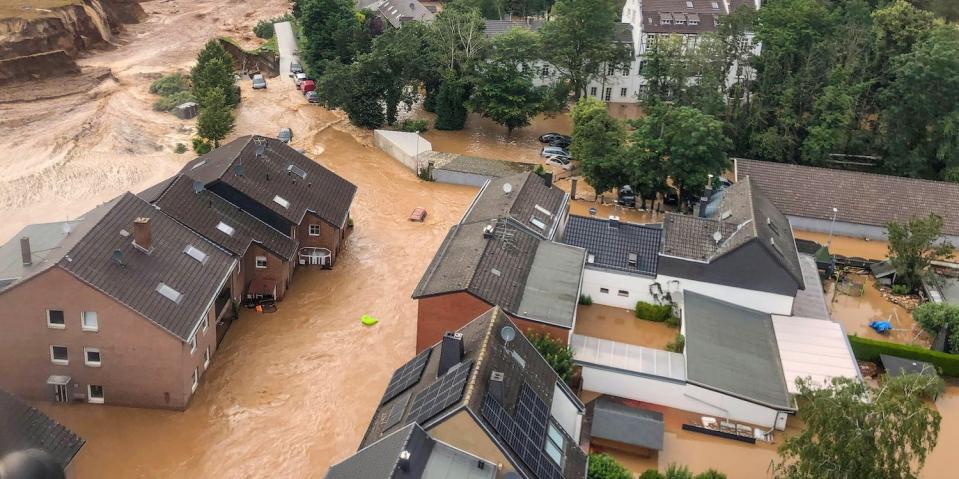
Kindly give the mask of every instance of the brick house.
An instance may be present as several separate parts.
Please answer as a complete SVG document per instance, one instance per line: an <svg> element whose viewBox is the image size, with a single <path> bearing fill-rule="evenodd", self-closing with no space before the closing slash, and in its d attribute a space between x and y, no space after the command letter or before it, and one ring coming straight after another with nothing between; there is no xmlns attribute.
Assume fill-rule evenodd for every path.
<svg viewBox="0 0 959 479"><path fill-rule="evenodd" d="M26 226L14 239L0 247L0 325L5 333L0 336L0 388L30 400L79 401L130 406L185 409L217 348L218 320L232 314L231 300L238 300L237 261L227 252L166 215L136 195L127 193L88 212L79 220Z"/></svg>
<svg viewBox="0 0 959 479"><path fill-rule="evenodd" d="M21 453L28 450L42 450L46 455L44 459L52 462L62 469L66 478L77 477L72 461L86 443L83 439L67 428L40 411L0 388L0 470L6 474L2 477L32 477L37 471L19 463L20 467L14 466L13 470L5 469L13 464L4 464L4 460L9 460L11 454ZM39 458L32 456L35 462ZM37 463L30 462L31 466Z"/></svg>
<svg viewBox="0 0 959 479"><path fill-rule="evenodd" d="M279 140L258 136L243 136L191 161L179 173L197 182L209 191L298 242L300 250L296 261L300 264L312 264L333 265L345 239L351 230L350 209L357 187Z"/></svg>

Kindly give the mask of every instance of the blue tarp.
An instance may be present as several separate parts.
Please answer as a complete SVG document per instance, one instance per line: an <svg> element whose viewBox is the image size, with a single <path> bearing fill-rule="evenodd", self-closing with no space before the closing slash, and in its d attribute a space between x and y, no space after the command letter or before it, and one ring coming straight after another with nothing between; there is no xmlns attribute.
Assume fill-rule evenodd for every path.
<svg viewBox="0 0 959 479"><path fill-rule="evenodd" d="M893 329L892 324L887 321L873 321L868 325L878 333L882 333L887 332Z"/></svg>

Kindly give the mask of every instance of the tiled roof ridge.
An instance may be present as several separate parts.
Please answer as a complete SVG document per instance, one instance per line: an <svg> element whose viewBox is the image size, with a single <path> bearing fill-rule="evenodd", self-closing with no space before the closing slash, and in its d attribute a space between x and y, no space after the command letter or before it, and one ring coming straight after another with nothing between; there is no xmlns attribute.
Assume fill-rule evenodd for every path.
<svg viewBox="0 0 959 479"><path fill-rule="evenodd" d="M471 374L464 392L461 404L465 405L469 403L477 383L480 379L479 377L489 346L490 339L493 334L492 330L503 310L498 306L493 306L494 311L491 316L482 342L477 353L474 367L470 374Z"/></svg>
<svg viewBox="0 0 959 479"><path fill-rule="evenodd" d="M959 191L959 184L947 181L891 175L880 173L849 170L810 165L760 160L745 158L732 158L736 162L741 161L773 165L779 167L793 169L812 169L826 172L852 175L858 175L878 178L891 179L891 180L927 184L954 188ZM738 168L736 168L736 175L738 176ZM744 178L748 178L747 174Z"/></svg>

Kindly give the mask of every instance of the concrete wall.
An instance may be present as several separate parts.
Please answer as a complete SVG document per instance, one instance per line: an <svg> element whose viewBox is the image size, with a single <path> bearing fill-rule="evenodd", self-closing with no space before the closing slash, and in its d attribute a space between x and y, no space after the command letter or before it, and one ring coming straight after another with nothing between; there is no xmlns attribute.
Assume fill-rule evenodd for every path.
<svg viewBox="0 0 959 479"><path fill-rule="evenodd" d="M775 428L780 411L687 383L683 383L646 377L594 367L582 367L583 389L596 392L665 406L720 418L726 418L768 428Z"/></svg>
<svg viewBox="0 0 959 479"><path fill-rule="evenodd" d="M787 216L793 229L797 230L828 234L831 226L834 235L873 240L888 241L886 227L865 225L853 223L844 222L837 220L833 226L832 220L825 220L793 216ZM954 236L944 235L943 238L948 240L954 244L959 244L959 236ZM873 259L882 259L880 258L870 258Z"/></svg>
<svg viewBox="0 0 959 479"><path fill-rule="evenodd" d="M656 280L651 278L623 273L617 273L588 267L584 269L582 293L590 296L595 304L599 304L628 309L634 309L638 300L653 303L657 302L650 293L649 288ZM620 290L626 291L628 295L624 297L619 295ZM608 292L601 292L604 287Z"/></svg>
<svg viewBox="0 0 959 479"><path fill-rule="evenodd" d="M0 295L0 327L4 332L0 337L0 387L22 397L33 400L52 400L51 387L45 383L50 375L64 375L73 378L69 394L86 395L89 383L103 386L105 404L178 409L185 408L191 396L192 373L195 367L203 371L203 352L209 346L213 355L216 345L216 329L213 320L205 333L200 327L197 334L197 350L191 354L189 345L131 310L82 282L60 268L54 267ZM46 309L64 310L65 329L52 329L47 326ZM99 326L97 331L81 330L81 314L84 310L97 312ZM67 346L69 361L67 365L52 364L50 345ZM99 348L101 355L101 366L85 366L84 347Z"/></svg>
<svg viewBox="0 0 959 479"><path fill-rule="evenodd" d="M429 433L436 439L457 448L489 461L495 461L499 467L496 478L505 478L507 472L516 472L515 468L489 436L476 422L466 410L460 412L430 429Z"/></svg>
<svg viewBox="0 0 959 479"><path fill-rule="evenodd" d="M415 173L417 173L418 165L417 154L433 150L430 143L418 134L386 130L374 130L374 145L378 147L390 156L408 168Z"/></svg>
<svg viewBox="0 0 959 479"><path fill-rule="evenodd" d="M672 277L662 275L657 277L657 281L662 285L663 291L693 291L717 299L735 304L751 309L773 314L791 316L794 297L739 288ZM671 281L678 281L678 286Z"/></svg>
<svg viewBox="0 0 959 479"><path fill-rule="evenodd" d="M481 187L492 177L477 174L446 170L441 168L433 170L433 178L435 182L454 184L465 185L477 187Z"/></svg>

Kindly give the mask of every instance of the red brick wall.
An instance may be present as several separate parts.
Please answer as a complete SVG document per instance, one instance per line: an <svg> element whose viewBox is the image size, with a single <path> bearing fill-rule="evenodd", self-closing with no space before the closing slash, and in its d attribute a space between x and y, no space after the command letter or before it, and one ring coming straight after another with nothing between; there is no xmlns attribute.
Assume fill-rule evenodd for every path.
<svg viewBox="0 0 959 479"><path fill-rule="evenodd" d="M277 299L282 299L292 278L292 271L296 261L286 261L267 250L256 244L252 244L242 259L242 290L245 295L246 288L252 281L260 279L266 279L277 282ZM267 256L267 268L256 268L255 261L256 256Z"/></svg>
<svg viewBox="0 0 959 479"><path fill-rule="evenodd" d="M548 334L550 336L568 346L570 330L556 326L544 324L515 317L509 314L510 318L523 333L527 334L531 331Z"/></svg>
<svg viewBox="0 0 959 479"><path fill-rule="evenodd" d="M490 309L491 305L466 292L458 292L418 299L418 311L416 353L420 352L440 341L444 333L448 331L455 331Z"/></svg>
<svg viewBox="0 0 959 479"><path fill-rule="evenodd" d="M299 242L301 247L317 247L329 249L332 253L332 257L334 264L345 234L345 231L338 228L321 219L317 216L307 211L302 222L296 229L296 238ZM309 225L316 224L320 225L320 236L311 236L309 233Z"/></svg>

